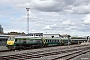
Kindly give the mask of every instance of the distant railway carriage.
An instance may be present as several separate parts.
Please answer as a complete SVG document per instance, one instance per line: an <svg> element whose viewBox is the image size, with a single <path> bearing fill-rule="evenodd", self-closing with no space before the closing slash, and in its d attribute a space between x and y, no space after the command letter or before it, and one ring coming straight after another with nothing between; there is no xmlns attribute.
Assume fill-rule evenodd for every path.
<svg viewBox="0 0 90 60"><path fill-rule="evenodd" d="M71 43L74 44L79 44L83 42L87 42L87 39L71 39Z"/></svg>
<svg viewBox="0 0 90 60"><path fill-rule="evenodd" d="M63 45L66 45L71 44L71 40L67 38L61 38L61 39L63 43Z"/></svg>
<svg viewBox="0 0 90 60"><path fill-rule="evenodd" d="M44 37L43 39L45 47L46 46L54 45L58 45L62 44L61 41L61 39L59 38L46 38Z"/></svg>

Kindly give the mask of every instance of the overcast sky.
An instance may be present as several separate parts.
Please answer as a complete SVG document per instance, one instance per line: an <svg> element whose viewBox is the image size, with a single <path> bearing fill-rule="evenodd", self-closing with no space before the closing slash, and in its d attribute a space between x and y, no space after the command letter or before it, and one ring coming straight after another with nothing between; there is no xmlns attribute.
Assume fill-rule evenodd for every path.
<svg viewBox="0 0 90 60"><path fill-rule="evenodd" d="M33 33L50 33L63 34L78 35L85 36L90 35L90 0L0 0L0 23L4 29L4 31L5 33L13 31L22 32L28 33L27 32L27 12L26 8L30 8L29 13L30 23L29 21L30 25L29 23L30 29L29 27L30 31L28 32Z"/></svg>

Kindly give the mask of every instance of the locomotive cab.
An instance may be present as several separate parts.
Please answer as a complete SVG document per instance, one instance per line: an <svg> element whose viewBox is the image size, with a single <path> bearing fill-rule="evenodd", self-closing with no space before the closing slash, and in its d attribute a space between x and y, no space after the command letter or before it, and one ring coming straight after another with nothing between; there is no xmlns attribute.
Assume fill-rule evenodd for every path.
<svg viewBox="0 0 90 60"><path fill-rule="evenodd" d="M9 37L7 41L6 47L9 49L12 49L14 47L14 43L15 41L14 37Z"/></svg>

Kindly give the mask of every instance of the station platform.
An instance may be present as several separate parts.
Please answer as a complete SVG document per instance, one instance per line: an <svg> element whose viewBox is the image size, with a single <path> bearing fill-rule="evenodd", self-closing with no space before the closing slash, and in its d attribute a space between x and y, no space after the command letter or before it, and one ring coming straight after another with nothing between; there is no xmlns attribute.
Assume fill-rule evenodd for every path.
<svg viewBox="0 0 90 60"><path fill-rule="evenodd" d="M8 50L6 46L0 46L0 51L3 50Z"/></svg>
<svg viewBox="0 0 90 60"><path fill-rule="evenodd" d="M90 42L83 42L85 43L81 43L81 45L90 45Z"/></svg>

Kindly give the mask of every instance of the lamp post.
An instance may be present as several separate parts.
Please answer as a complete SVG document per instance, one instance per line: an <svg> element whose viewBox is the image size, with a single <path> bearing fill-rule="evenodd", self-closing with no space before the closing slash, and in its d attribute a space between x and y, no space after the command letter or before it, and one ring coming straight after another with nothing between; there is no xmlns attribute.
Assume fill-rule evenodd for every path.
<svg viewBox="0 0 90 60"><path fill-rule="evenodd" d="M87 36L87 44L89 41L89 36Z"/></svg>
<svg viewBox="0 0 90 60"><path fill-rule="evenodd" d="M31 8L26 8L27 12L27 32L29 36L29 9Z"/></svg>
<svg viewBox="0 0 90 60"><path fill-rule="evenodd" d="M72 36L68 35L67 38L68 36L68 47L70 43L70 37Z"/></svg>

